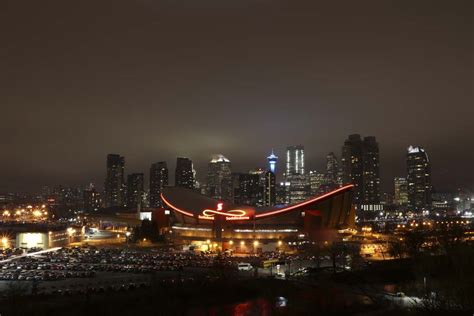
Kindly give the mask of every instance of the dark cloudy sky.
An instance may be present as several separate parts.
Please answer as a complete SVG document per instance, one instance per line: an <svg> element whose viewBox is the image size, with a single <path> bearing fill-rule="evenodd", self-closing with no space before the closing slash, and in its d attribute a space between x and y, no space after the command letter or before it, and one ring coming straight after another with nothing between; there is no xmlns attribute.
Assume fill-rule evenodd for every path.
<svg viewBox="0 0 474 316"><path fill-rule="evenodd" d="M265 157L273 147L282 158L286 145L305 144L307 164L310 168L322 169L327 151L335 151L339 156L344 139L351 133L376 136L380 145L383 189L390 189L393 176L405 174L405 152L410 143L425 146L432 160L434 185L441 190L474 185L473 2L452 0L367 1L177 0L52 1L2 0L0 6L0 99L1 113L0 191L34 191L44 184L80 185L93 181L103 186L106 153L120 153L126 157L126 172L147 172L151 162L166 160L173 171L177 155L193 158L200 180L204 175L210 154L222 153L232 160L234 171L265 165Z"/></svg>

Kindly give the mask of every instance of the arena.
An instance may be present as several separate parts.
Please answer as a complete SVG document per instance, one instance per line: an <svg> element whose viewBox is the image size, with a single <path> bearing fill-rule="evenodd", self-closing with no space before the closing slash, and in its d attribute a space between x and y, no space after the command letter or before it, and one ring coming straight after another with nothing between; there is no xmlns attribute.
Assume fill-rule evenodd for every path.
<svg viewBox="0 0 474 316"><path fill-rule="evenodd" d="M281 250L304 242L321 241L326 242L341 238L353 229L355 220L355 209L352 203L353 185L346 185L332 191L309 199L301 203L280 207L257 207L236 205L212 199L187 189L176 187L165 187L161 196L166 206L168 234L174 241L198 247L203 250L230 250L235 252L246 253Z"/></svg>

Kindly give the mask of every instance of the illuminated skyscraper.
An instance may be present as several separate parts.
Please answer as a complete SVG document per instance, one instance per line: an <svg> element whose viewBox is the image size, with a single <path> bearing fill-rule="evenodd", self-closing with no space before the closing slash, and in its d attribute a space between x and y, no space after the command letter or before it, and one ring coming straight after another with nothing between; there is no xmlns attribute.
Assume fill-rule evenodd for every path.
<svg viewBox="0 0 474 316"><path fill-rule="evenodd" d="M304 151L304 146L300 145L296 146L291 146L287 147L287 156L285 177L285 181L287 192L287 203L292 204L297 203L303 201L307 199L309 195L309 184L307 178L305 174Z"/></svg>
<svg viewBox="0 0 474 316"><path fill-rule="evenodd" d="M143 173L134 173L127 176L127 208L138 208L142 206L142 202L144 191L144 177Z"/></svg>
<svg viewBox="0 0 474 316"><path fill-rule="evenodd" d="M233 186L231 168L231 164L229 160L222 155L215 155L209 163L208 167L207 188L208 196L218 200L229 201L233 201Z"/></svg>
<svg viewBox="0 0 474 316"><path fill-rule="evenodd" d="M429 210L431 206L431 195L432 191L431 180L431 168L428 156L424 149L422 147L414 146L409 146L407 153L407 172L408 194L408 203L410 208L417 211L420 211L424 209Z"/></svg>
<svg viewBox="0 0 474 316"><path fill-rule="evenodd" d="M354 183L354 204L359 208L364 205L364 209L374 211L381 210L380 198L379 147L374 136L368 136L363 139L357 134L352 134L345 142L342 151L342 158L341 160L343 176L343 183Z"/></svg>
<svg viewBox="0 0 474 316"><path fill-rule="evenodd" d="M275 179L275 175L274 173L270 171L266 171L264 174L263 197L263 205L266 206L272 206L276 204L276 194Z"/></svg>
<svg viewBox="0 0 474 316"><path fill-rule="evenodd" d="M187 188L192 189L194 188L194 177L193 164L190 158L183 157L178 157L177 160L175 172L175 186Z"/></svg>
<svg viewBox="0 0 474 316"><path fill-rule="evenodd" d="M168 170L166 162L162 161L163 162L158 162L151 165L150 172L150 191L149 195L150 203L150 207L162 207L163 203L161 199L161 193L164 186L168 185Z"/></svg>
<svg viewBox="0 0 474 316"><path fill-rule="evenodd" d="M363 188L362 203L369 205L376 205L380 203L380 182L379 151L379 147L375 137L369 136L364 138L363 143Z"/></svg>
<svg viewBox="0 0 474 316"><path fill-rule="evenodd" d="M321 193L326 190L323 188L321 188L325 185L326 181L326 176L324 173L320 173L315 170L311 170L308 175L309 179L310 193L312 197Z"/></svg>
<svg viewBox="0 0 474 316"><path fill-rule="evenodd" d="M305 172L304 167L305 169L304 162L304 146L300 145L296 146L291 146L287 147L287 153L286 151L287 156L286 167L286 175L298 174L303 175Z"/></svg>
<svg viewBox="0 0 474 316"><path fill-rule="evenodd" d="M401 177L397 177L395 178L394 179L394 204L398 206L406 206L408 203L408 186L406 178Z"/></svg>
<svg viewBox="0 0 474 316"><path fill-rule="evenodd" d="M260 175L255 173L232 173L233 181L233 200L235 204L240 205L244 205L261 206L261 199L263 199L263 191L260 185Z"/></svg>
<svg viewBox="0 0 474 316"><path fill-rule="evenodd" d="M272 149L272 152L267 158L269 165L269 170L275 175L276 165L278 158L274 153Z"/></svg>
<svg viewBox="0 0 474 316"><path fill-rule="evenodd" d="M354 203L357 207L361 204L362 198L363 178L362 180L363 170L363 145L362 141L361 136L357 134L353 134L345 141L342 150L342 156L341 160L343 175L343 183L350 183L354 185Z"/></svg>
<svg viewBox="0 0 474 316"><path fill-rule="evenodd" d="M117 154L108 154L107 157L107 163L106 165L107 169L105 182L104 187L105 191L104 198L105 207L120 207L124 206L125 202L124 168L125 162L125 158Z"/></svg>

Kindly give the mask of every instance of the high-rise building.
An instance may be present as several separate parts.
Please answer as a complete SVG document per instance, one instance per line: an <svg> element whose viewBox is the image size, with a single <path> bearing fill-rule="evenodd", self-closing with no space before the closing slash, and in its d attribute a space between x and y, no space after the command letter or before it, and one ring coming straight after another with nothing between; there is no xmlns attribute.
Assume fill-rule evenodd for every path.
<svg viewBox="0 0 474 316"><path fill-rule="evenodd" d="M363 188L362 203L369 205L376 205L380 203L380 170L379 147L375 137L369 136L364 138L363 143Z"/></svg>
<svg viewBox="0 0 474 316"><path fill-rule="evenodd" d="M232 173L233 183L233 198L234 204L241 205L264 206L275 206L276 200L275 175L270 171L266 171L262 169L254 169L256 170L251 170L247 173Z"/></svg>
<svg viewBox="0 0 474 316"><path fill-rule="evenodd" d="M289 184L289 182L283 181L284 182L277 183L276 186L276 204L279 205L284 205L289 203L289 193L288 195L289 189L288 190Z"/></svg>
<svg viewBox="0 0 474 316"><path fill-rule="evenodd" d="M311 170L308 175L309 179L310 192L311 196L313 196L317 195L323 191L324 191L323 186L325 185L326 181L326 176L324 173L320 173L315 170Z"/></svg>
<svg viewBox="0 0 474 316"><path fill-rule="evenodd" d="M264 174L263 198L263 206L274 206L276 203L276 199L275 174L271 171L266 171Z"/></svg>
<svg viewBox="0 0 474 316"><path fill-rule="evenodd" d="M276 170L276 165L278 158L275 154L274 154L273 149L271 153L267 158L269 165L269 169L274 175Z"/></svg>
<svg viewBox="0 0 474 316"><path fill-rule="evenodd" d="M234 204L241 205L247 205L258 206L261 199L263 199L263 192L260 185L260 175L255 173L232 173L233 181L233 198Z"/></svg>
<svg viewBox="0 0 474 316"><path fill-rule="evenodd" d="M343 183L350 183L354 185L354 192L353 201L356 206L360 206L362 199L362 195L363 181L362 177L363 173L363 143L361 138L359 134L354 134L349 136L347 140L344 143L342 150L341 162L343 174Z"/></svg>
<svg viewBox="0 0 474 316"><path fill-rule="evenodd" d="M96 211L100 208L101 204L101 199L100 194L95 188L93 184L90 184L83 192L83 196L84 210L87 211Z"/></svg>
<svg viewBox="0 0 474 316"><path fill-rule="evenodd" d="M256 169L251 170L250 169L249 174L258 176L258 192L256 198L256 206L263 206L264 204L264 200L265 180L266 171L260 168L256 168Z"/></svg>
<svg viewBox="0 0 474 316"><path fill-rule="evenodd" d="M125 191L124 176L125 158L117 154L108 154L107 157L107 163L106 165L107 169L105 183L104 187L105 189L104 199L105 207L120 207L124 206L125 202Z"/></svg>
<svg viewBox="0 0 474 316"><path fill-rule="evenodd" d="M431 180L431 168L428 156L424 149L418 146L409 146L407 153L407 172L408 194L408 203L411 210L420 211L424 209L429 210L431 206L431 195L432 191Z"/></svg>
<svg viewBox="0 0 474 316"><path fill-rule="evenodd" d="M360 208L370 210L381 210L380 199L379 147L374 136L365 137L363 140L359 134L353 134L346 140L342 149L342 154L341 163L344 183L352 183L354 186L354 203L359 210Z"/></svg>
<svg viewBox="0 0 474 316"><path fill-rule="evenodd" d="M144 177L143 173L134 173L127 176L127 207L129 208L142 207L142 202L144 191Z"/></svg>
<svg viewBox="0 0 474 316"><path fill-rule="evenodd" d="M308 180L305 174L304 151L304 146L300 145L296 146L291 146L287 147L287 156L285 178L285 182L287 190L287 203L292 204L297 203L303 201L307 199L309 195L309 185Z"/></svg>
<svg viewBox="0 0 474 316"><path fill-rule="evenodd" d="M233 189L233 185L231 169L231 164L229 160L222 155L215 155L209 163L208 167L207 184L207 188L208 196L218 200L229 201L233 200L232 194Z"/></svg>
<svg viewBox="0 0 474 316"><path fill-rule="evenodd" d="M333 187L335 187L339 186L338 182L338 172L339 174L338 160L336 156L333 152L331 152L327 155L326 160L327 160L326 167L326 180L327 184Z"/></svg>
<svg viewBox="0 0 474 316"><path fill-rule="evenodd" d="M175 186L187 188L192 189L194 188L194 176L193 165L192 161L188 158L184 157L178 157L177 160L175 172Z"/></svg>
<svg viewBox="0 0 474 316"><path fill-rule="evenodd" d="M291 146L287 147L286 156L287 154L286 169L286 175L297 174L305 174L305 172L304 167L305 169L304 160L304 146L300 145L296 146Z"/></svg>
<svg viewBox="0 0 474 316"><path fill-rule="evenodd" d="M403 177L395 177L394 180L394 199L393 201L395 205L400 206L407 206L408 204L408 188L407 179Z"/></svg>
<svg viewBox="0 0 474 316"><path fill-rule="evenodd" d="M150 207L156 208L159 207L163 207L163 203L161 199L161 193L163 187L168 185L168 170L166 162L162 161L163 162L158 162L151 165L150 171L150 175L149 182L150 180L149 193L149 199Z"/></svg>

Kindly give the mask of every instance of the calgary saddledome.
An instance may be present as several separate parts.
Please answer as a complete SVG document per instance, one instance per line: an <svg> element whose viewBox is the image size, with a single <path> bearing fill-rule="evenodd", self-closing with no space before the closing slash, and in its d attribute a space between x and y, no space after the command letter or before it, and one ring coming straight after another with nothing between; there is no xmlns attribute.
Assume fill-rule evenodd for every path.
<svg viewBox="0 0 474 316"><path fill-rule="evenodd" d="M352 203L353 185L346 185L332 191L296 204L280 207L258 207L235 205L206 197L191 190L177 187L164 187L162 195L162 199L169 210L171 232L170 235L175 241L197 246L203 249L228 249L238 252L271 251L281 249L286 246L302 242L313 241L332 241L355 226L355 209Z"/></svg>

